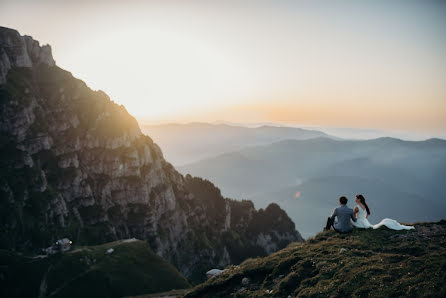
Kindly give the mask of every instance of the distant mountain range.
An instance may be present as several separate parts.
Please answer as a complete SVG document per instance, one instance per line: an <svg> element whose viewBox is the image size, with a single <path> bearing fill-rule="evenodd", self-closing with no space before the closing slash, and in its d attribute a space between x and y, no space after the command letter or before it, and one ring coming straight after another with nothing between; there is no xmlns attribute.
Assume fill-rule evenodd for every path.
<svg viewBox="0 0 446 298"><path fill-rule="evenodd" d="M142 132L148 135L162 148L164 155L173 165L177 166L186 164L225 153L239 150L248 146L266 145L283 140L290 139L300 140L321 137L332 137L322 132L298 128L266 125L254 128L243 127L225 124L193 123L187 124L141 125Z"/></svg>
<svg viewBox="0 0 446 298"><path fill-rule="evenodd" d="M338 203L337 198L341 195L347 195L350 199L350 207L354 204L354 194L361 193L365 195L372 210L371 221L375 222L387 216L402 221L416 221L439 220L446 214L446 194L443 190L444 180L446 176L446 140L432 139L417 142L388 138L382 138L371 140L335 140L328 138L316 138L306 140L286 140L264 146L256 146L218 156L180 167L181 172L205 177L215 182L221 189L225 196L231 197L236 196L253 200L257 207L261 207L270 202L276 202L287 211L304 237L313 235L322 228L325 219Z"/></svg>

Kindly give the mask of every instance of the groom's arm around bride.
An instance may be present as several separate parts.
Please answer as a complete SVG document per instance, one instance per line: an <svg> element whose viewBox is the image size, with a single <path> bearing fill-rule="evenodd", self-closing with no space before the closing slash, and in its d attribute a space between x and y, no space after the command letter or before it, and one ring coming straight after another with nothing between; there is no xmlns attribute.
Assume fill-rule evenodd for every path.
<svg viewBox="0 0 446 298"><path fill-rule="evenodd" d="M346 205L348 200L344 195L339 198L340 207L336 208L333 213L327 220L326 226L324 230L329 230L333 226L334 229L339 232L350 232L353 228L350 220L356 221L353 210Z"/></svg>

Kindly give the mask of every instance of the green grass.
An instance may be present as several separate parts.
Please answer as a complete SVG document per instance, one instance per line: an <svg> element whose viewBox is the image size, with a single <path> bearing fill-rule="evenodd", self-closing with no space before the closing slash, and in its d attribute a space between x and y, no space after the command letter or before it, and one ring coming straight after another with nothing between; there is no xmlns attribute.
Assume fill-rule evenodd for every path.
<svg viewBox="0 0 446 298"><path fill-rule="evenodd" d="M46 291L46 297L119 297L133 295L138 295L186 288L190 286L186 279L171 265L152 251L146 242L137 240L129 243L118 241L96 246L76 247L68 253L55 255L41 259L34 259L18 255L4 250L0 251L0 270L5 278L0 281L0 297L37 297L41 283L45 275L47 287ZM106 256L105 251L112 246L115 251L111 254Z"/></svg>
<svg viewBox="0 0 446 298"><path fill-rule="evenodd" d="M282 250L267 257L245 260L239 267L230 266L226 272L194 288L184 297L289 297L324 297L328 296L339 297L345 296L366 297L446 297L446 291L446 238L446 221L435 224L419 224L416 231L394 231L383 228L376 230L356 230L349 234L338 234L333 231L323 232L304 243L294 243ZM251 279L249 285L243 286L241 282L244 277ZM340 252L344 247L346 251Z"/></svg>

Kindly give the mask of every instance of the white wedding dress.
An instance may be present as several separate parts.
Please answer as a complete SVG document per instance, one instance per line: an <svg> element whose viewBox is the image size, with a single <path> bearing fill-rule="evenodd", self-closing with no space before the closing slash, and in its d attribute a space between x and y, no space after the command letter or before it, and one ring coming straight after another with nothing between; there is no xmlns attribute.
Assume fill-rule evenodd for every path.
<svg viewBox="0 0 446 298"><path fill-rule="evenodd" d="M370 223L366 217L367 215L367 211L363 209L362 208L361 206L357 205L357 206L359 210L357 214L357 221L352 223L355 227L360 228L370 228L377 229L382 226L386 226L388 228L394 230L405 230L416 229L412 226L410 226L402 225L395 220L387 218L384 219L379 223L375 225L370 224Z"/></svg>

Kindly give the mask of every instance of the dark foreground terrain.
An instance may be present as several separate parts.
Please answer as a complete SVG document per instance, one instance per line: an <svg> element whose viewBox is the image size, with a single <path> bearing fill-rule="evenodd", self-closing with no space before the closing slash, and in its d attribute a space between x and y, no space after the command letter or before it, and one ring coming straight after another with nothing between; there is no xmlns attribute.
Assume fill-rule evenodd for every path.
<svg viewBox="0 0 446 298"><path fill-rule="evenodd" d="M384 227L377 230L356 230L349 234L338 234L333 231L323 232L304 243L293 243L286 248L265 258L248 259L239 266L228 267L229 270L186 293L185 297L322 297L368 296L379 297L446 297L446 220L435 223L415 224L416 231L393 231Z"/></svg>
<svg viewBox="0 0 446 298"><path fill-rule="evenodd" d="M10 251L0 250L0 297L118 297L165 291L173 288L182 289L190 287L189 283L176 268L154 253L146 242L134 239L128 239L95 246L76 247L71 251L65 253L48 256L27 257ZM106 251L113 247L113 252L107 255Z"/></svg>

